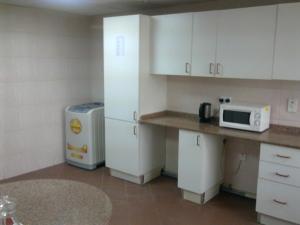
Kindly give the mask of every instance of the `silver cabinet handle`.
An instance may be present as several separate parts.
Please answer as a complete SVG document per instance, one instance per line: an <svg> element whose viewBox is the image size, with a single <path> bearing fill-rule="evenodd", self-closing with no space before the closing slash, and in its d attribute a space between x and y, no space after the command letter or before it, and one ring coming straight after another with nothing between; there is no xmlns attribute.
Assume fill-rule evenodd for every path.
<svg viewBox="0 0 300 225"><path fill-rule="evenodd" d="M214 74L214 63L210 63L209 66L209 72L210 74Z"/></svg>
<svg viewBox="0 0 300 225"><path fill-rule="evenodd" d="M190 72L190 63L186 63L185 66L185 72L189 74Z"/></svg>
<svg viewBox="0 0 300 225"><path fill-rule="evenodd" d="M273 199L273 203L274 202L281 205L287 205L287 202L280 201L276 199Z"/></svg>
<svg viewBox="0 0 300 225"><path fill-rule="evenodd" d="M135 125L133 128L133 133L135 137L137 134L137 127Z"/></svg>
<svg viewBox="0 0 300 225"><path fill-rule="evenodd" d="M280 177L289 178L290 176L288 173L287 175L276 172L275 175Z"/></svg>
<svg viewBox="0 0 300 225"><path fill-rule="evenodd" d="M276 157L281 158L288 159L292 159L290 158L292 157L283 155L277 154L276 153Z"/></svg>
<svg viewBox="0 0 300 225"><path fill-rule="evenodd" d="M137 112L135 110L133 113L133 120L136 121L137 121Z"/></svg>
<svg viewBox="0 0 300 225"><path fill-rule="evenodd" d="M197 141L196 142L197 146L200 146L200 135L197 136Z"/></svg>
<svg viewBox="0 0 300 225"><path fill-rule="evenodd" d="M216 74L219 75L221 74L221 64L219 63L217 63L216 68Z"/></svg>

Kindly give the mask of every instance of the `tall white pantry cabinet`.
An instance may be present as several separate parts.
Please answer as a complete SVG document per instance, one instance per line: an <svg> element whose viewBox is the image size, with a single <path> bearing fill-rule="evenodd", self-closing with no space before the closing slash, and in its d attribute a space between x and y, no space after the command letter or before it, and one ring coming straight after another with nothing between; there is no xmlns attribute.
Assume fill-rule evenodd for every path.
<svg viewBox="0 0 300 225"><path fill-rule="evenodd" d="M117 177L141 184L146 182L159 175L163 166L163 162L165 146L164 140L165 136L165 132L163 128L155 126L138 124L140 115L151 113L164 110L166 106L166 78L152 77L149 72L149 47L150 17L142 15L131 15L129 16L109 17L104 19L104 72L105 106L105 126L106 166L110 168L111 175Z"/></svg>

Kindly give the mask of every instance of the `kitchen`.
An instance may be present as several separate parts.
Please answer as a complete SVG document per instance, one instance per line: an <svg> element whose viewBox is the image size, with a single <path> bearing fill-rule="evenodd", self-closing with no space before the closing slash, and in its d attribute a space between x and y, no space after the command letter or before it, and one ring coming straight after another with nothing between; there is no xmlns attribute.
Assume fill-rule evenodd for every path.
<svg viewBox="0 0 300 225"><path fill-rule="evenodd" d="M278 6L279 1L270 1L264 6L246 8L260 3L217 1L207 1L197 3L151 9L146 9L140 13L155 16L129 17L108 17L104 19L104 42L102 46L102 17L76 15L53 10L4 5L0 7L1 40L2 104L2 146L0 178L5 179L59 164L64 163L64 106L94 101L105 102L106 166L112 169L112 175L124 178L120 172L125 172L126 178L136 183L150 181L145 190L136 185L132 187L147 195L157 188L159 193L159 181L165 182L171 192L175 192L180 209L189 207L187 201L182 202L182 197L176 181L162 177L149 181L163 172L164 176L177 177L180 151L180 129L187 128L182 121L177 125L165 123L156 125L152 114L168 111L175 119L182 116L191 117L192 124L198 125L198 112L200 103L207 102L212 103L214 114L218 115L219 97L229 98L233 102L244 102L271 105L271 128L262 134L225 128L220 129L222 134L213 137L225 137L225 158L221 198L228 199L252 207L246 216L252 218L243 220L230 210L230 201L225 201L225 212L229 211L229 221L224 220L223 224L255 224L255 202L224 194L224 190L251 198L256 196L260 160L260 142L298 149L299 112L297 104L300 95L297 70L299 25L297 23L299 4L282 4ZM133 184L110 177L107 170L101 173L102 179L108 179L108 185L99 186L112 200L116 195L119 201L113 201L112 223L114 224L114 205L121 212L129 202L121 196L125 188L127 192ZM153 218L158 214L155 224L180 224L188 216L170 218L162 213L146 209L145 216ZM297 215L287 213L274 220L271 212L272 220L264 224L298 224ZM156 168L153 173L142 177L135 164L143 165L145 160L145 167ZM205 205L218 201L217 196L202 206L193 205L190 210L206 210ZM130 58L125 62L127 46L133 46L134 61ZM272 137L273 125L282 125L283 133ZM131 220L136 209L126 212L122 221ZM131 140L141 139L140 145L125 147ZM109 31L117 28L118 38L109 38ZM126 40L126 32L134 32L136 39ZM207 218L203 223L222 224L222 221L212 222L214 218ZM115 118L120 118L127 126L120 128ZM101 15L100 8L92 7L93 15ZM167 207L157 206L163 212L172 209L170 202ZM197 128L194 132L204 134L207 129ZM88 171L77 171L92 180ZM132 10L122 14L135 14L141 11ZM288 168L297 168L297 164L287 164ZM104 47L104 75L102 71L103 58L102 53ZM287 185L297 191L297 184ZM195 212L194 218L203 214ZM114 27L114 21L121 24ZM171 112L181 112L180 116ZM140 31L138 23L143 24ZM131 75L125 80L127 72ZM160 193L161 198L167 197Z"/></svg>

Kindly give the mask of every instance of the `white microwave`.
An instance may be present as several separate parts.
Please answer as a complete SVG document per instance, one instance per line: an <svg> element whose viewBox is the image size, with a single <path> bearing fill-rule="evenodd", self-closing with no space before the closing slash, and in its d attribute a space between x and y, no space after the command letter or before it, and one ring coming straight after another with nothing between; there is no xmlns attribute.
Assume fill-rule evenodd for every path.
<svg viewBox="0 0 300 225"><path fill-rule="evenodd" d="M221 104L220 109L220 114L219 127L225 127L238 129L258 132L262 132L266 130L270 127L270 117L271 109L270 105L261 105L244 103L238 104L231 103L229 104Z"/></svg>

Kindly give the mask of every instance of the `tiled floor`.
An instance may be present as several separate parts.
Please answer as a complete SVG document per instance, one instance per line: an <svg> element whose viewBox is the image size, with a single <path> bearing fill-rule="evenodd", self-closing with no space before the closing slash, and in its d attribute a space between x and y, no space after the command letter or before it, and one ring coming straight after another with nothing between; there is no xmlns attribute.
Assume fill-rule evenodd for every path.
<svg viewBox="0 0 300 225"><path fill-rule="evenodd" d="M255 201L224 193L222 193L205 205L201 206L185 201L181 197L181 193L176 184L176 180L164 177L160 177L145 185L140 186L111 177L107 168L100 168L94 171L86 171L64 164L45 169L4 181L7 182L25 179L51 178L70 179L87 183L98 187L105 191L111 199L113 206L113 213L110 225L256 225Z"/></svg>

